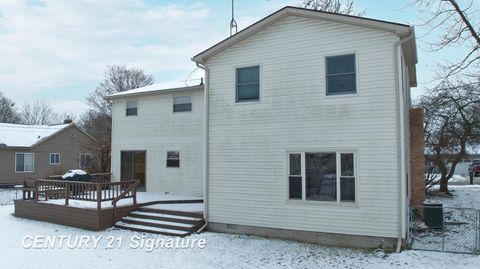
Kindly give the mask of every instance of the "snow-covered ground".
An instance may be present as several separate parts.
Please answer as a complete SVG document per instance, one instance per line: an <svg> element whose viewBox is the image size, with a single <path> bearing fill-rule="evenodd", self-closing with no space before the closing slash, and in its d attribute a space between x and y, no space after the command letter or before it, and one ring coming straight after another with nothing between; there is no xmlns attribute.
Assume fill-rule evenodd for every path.
<svg viewBox="0 0 480 269"><path fill-rule="evenodd" d="M257 237L212 233L206 232L186 237L190 239L206 239L206 248L180 249L157 248L150 252L145 248L131 248L129 242L137 236L143 236L147 239L169 239L173 237L137 233L113 228L100 232L93 232L64 226L12 217L13 205L0 206L0 267L5 268L111 268L218 268L420 268L424 269L435 268L480 268L480 256L418 251L404 251L400 254L394 253L387 254L380 250L370 251L325 247L318 245ZM72 249L56 247L52 249L26 249L21 245L25 236L46 236L50 237L67 236L103 236L97 248ZM123 238L123 243L121 247L114 243L113 249L106 249L109 238ZM9 196L9 192L1 191L0 196ZM10 198L0 198L0 202Z"/></svg>
<svg viewBox="0 0 480 269"><path fill-rule="evenodd" d="M477 212L480 208L480 185L462 185L458 186L448 186L453 196L428 195L426 202L436 204L443 204L443 229L434 228L430 228L423 222L422 211L427 217L427 214L422 207L415 210L416 214L414 216L413 243L412 245L414 249L433 250L441 250L453 252L462 252L469 253L474 252L478 239L477 230L478 225Z"/></svg>
<svg viewBox="0 0 480 269"><path fill-rule="evenodd" d="M12 188L0 188L0 206L9 205L13 204L13 202L16 197L16 190ZM18 191L18 195L21 195L20 191L19 193Z"/></svg>

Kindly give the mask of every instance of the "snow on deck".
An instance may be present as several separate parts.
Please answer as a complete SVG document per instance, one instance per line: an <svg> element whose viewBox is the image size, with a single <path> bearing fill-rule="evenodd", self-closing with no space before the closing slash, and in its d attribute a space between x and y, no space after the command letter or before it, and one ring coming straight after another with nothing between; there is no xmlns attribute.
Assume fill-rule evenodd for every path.
<svg viewBox="0 0 480 269"><path fill-rule="evenodd" d="M157 204L149 206L146 206L146 208L159 209L188 212L203 212L204 210L204 204L202 203L186 203L184 204Z"/></svg>
<svg viewBox="0 0 480 269"><path fill-rule="evenodd" d="M204 198L201 196L194 196L180 195L160 193L148 192L137 192L137 204L144 203L159 201L176 201L180 200L184 201L201 200ZM69 202L69 206L73 207L82 208L97 208L97 202L74 200L70 199ZM47 201L40 201L38 202L45 203L63 205L65 204L65 199L61 198L62 199L50 199ZM133 198L126 198L118 201L117 206L125 206L133 204ZM112 207L112 201L106 201L101 204L101 208L107 208Z"/></svg>

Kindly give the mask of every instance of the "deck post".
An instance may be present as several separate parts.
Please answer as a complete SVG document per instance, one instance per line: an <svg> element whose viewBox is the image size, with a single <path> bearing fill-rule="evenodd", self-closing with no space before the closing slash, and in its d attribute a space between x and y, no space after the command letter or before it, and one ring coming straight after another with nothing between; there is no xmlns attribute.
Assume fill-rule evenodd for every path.
<svg viewBox="0 0 480 269"><path fill-rule="evenodd" d="M66 182L65 187L65 205L68 206L69 204L69 194L70 186L69 182Z"/></svg>
<svg viewBox="0 0 480 269"><path fill-rule="evenodd" d="M102 201L101 197L101 193L102 187L101 189L101 184L97 183L96 182L96 187L97 195L96 193L97 205L97 210L100 210L101 208L101 201Z"/></svg>
<svg viewBox="0 0 480 269"><path fill-rule="evenodd" d="M137 190L136 186L133 190L133 204L136 205L137 203Z"/></svg>
<svg viewBox="0 0 480 269"><path fill-rule="evenodd" d="M35 198L34 200L35 202L39 202L38 201L39 192L38 194L39 189L38 182L36 179L34 182L34 190L35 188L34 197Z"/></svg>

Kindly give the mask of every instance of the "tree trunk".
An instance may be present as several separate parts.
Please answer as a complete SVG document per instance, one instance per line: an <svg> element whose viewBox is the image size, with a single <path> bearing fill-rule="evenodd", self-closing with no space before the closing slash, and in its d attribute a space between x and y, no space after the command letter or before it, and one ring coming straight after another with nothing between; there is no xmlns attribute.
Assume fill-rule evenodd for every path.
<svg viewBox="0 0 480 269"><path fill-rule="evenodd" d="M448 180L446 176L442 175L440 181L440 187L439 191L442 192L448 193L449 192L448 187Z"/></svg>

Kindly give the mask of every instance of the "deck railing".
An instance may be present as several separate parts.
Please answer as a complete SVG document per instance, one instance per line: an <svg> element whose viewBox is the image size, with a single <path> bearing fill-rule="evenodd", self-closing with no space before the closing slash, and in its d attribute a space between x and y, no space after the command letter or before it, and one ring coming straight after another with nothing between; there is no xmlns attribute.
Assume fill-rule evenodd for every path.
<svg viewBox="0 0 480 269"><path fill-rule="evenodd" d="M89 175L93 177L92 178L90 182L110 182L111 180L112 173L94 173ZM53 175L48 177L50 178L48 179L53 179L58 180L62 179L62 175Z"/></svg>
<svg viewBox="0 0 480 269"><path fill-rule="evenodd" d="M47 199L64 199L66 205L68 205L70 200L88 201L97 203L97 209L100 210L102 202L111 201L117 201L121 199L133 198L133 203L136 204L136 196L138 181L130 180L132 181L106 182L87 182L71 181L48 179L38 179L36 180L29 180L24 182L24 189L33 193L33 198L30 194L27 196L23 194L23 199L32 199L37 201L41 198Z"/></svg>

